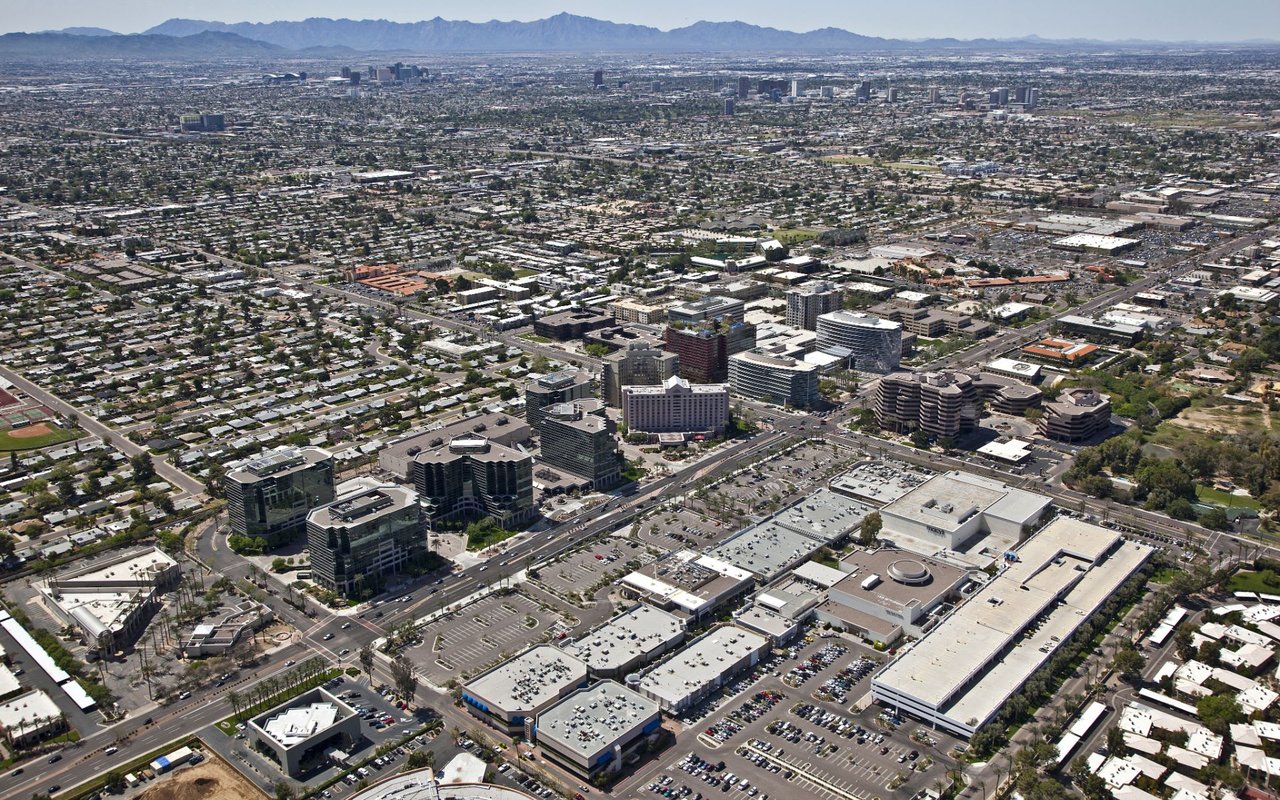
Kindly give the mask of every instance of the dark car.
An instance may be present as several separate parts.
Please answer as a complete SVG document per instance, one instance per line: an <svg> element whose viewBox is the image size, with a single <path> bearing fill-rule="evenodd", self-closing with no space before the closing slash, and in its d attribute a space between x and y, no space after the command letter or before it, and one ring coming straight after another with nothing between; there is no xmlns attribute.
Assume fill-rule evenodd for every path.
<svg viewBox="0 0 1280 800"><path fill-rule="evenodd" d="M47 763L52 764L57 762L62 759L62 754L56 753L47 758Z"/></svg>

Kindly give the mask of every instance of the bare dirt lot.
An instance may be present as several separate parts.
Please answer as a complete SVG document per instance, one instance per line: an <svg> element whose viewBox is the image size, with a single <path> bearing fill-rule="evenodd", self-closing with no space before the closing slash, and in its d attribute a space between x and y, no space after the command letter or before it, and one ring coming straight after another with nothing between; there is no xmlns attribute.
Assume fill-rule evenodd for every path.
<svg viewBox="0 0 1280 800"><path fill-rule="evenodd" d="M52 429L46 424L42 423L38 423L14 429L9 431L9 436L15 439L24 439L40 437L52 433Z"/></svg>
<svg viewBox="0 0 1280 800"><path fill-rule="evenodd" d="M237 772L234 768L210 754L203 763L179 770L173 774L159 778L154 785L138 796L138 800L254 800L267 796Z"/></svg>

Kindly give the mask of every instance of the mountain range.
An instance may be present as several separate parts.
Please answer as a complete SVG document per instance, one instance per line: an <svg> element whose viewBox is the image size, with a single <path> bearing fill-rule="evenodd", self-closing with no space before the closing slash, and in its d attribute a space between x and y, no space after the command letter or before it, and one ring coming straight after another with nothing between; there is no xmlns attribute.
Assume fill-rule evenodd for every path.
<svg viewBox="0 0 1280 800"><path fill-rule="evenodd" d="M266 56L288 54L287 50L279 46L225 32L207 31L181 37L156 34L121 35L110 32L76 34L59 31L35 33L12 33L0 35L0 56L34 57L42 59L62 59L69 60L114 58L133 59L187 59Z"/></svg>
<svg viewBox="0 0 1280 800"><path fill-rule="evenodd" d="M1101 48L1170 46L1166 43L1141 41L1105 42L1086 40L1054 40L1031 36L1018 39L941 39L907 40L867 36L832 27L805 32L793 32L739 22L701 22L665 31L654 27L619 23L563 13L542 20L471 22L437 18L416 22L317 18L263 23L233 23L173 18L137 35L124 35L98 28L70 28L62 31L0 36L0 55L29 55L115 57L223 56L288 55L290 51L317 54L345 51L422 53L515 52L671 52L802 53L887 51L896 52L930 52L958 50L1026 50L1057 51ZM1275 42L1239 43L1257 46Z"/></svg>

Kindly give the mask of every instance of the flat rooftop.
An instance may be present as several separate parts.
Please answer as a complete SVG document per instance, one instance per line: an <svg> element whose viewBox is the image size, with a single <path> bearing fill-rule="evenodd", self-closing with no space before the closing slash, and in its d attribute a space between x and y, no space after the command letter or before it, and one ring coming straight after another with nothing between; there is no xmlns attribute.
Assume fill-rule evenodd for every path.
<svg viewBox="0 0 1280 800"><path fill-rule="evenodd" d="M967 570L907 551L887 548L874 550L857 550L841 559L842 568L850 571L833 589L895 611L908 607L931 608L967 575ZM874 575L880 579L875 585L864 589L861 585Z"/></svg>
<svg viewBox="0 0 1280 800"><path fill-rule="evenodd" d="M921 640L895 660L872 682L877 698L892 704L892 695L907 696L961 724L983 724L1063 641L1108 598L1152 553L1150 546L1123 542L1119 533L1071 518L1059 517L1017 549L1017 558ZM1044 621L1037 631L1025 633L1036 620Z"/></svg>
<svg viewBox="0 0 1280 800"><path fill-rule="evenodd" d="M43 690L38 689L0 703L0 726L17 732L21 727L34 728L39 727L39 720L58 719L63 713L55 701Z"/></svg>
<svg viewBox="0 0 1280 800"><path fill-rule="evenodd" d="M143 583L153 580L156 575L176 565L176 561L158 548L151 549L115 559L103 564L90 566L79 570L72 570L53 579L60 585L65 586L74 585L79 587L92 585L135 581Z"/></svg>
<svg viewBox="0 0 1280 800"><path fill-rule="evenodd" d="M308 517L308 521L325 528L336 527L353 527L401 510L417 502L416 492L405 487L388 485L360 490L340 497L330 504L316 508Z"/></svg>
<svg viewBox="0 0 1280 800"><path fill-rule="evenodd" d="M587 676L587 667L584 662L570 654L550 645L539 645L469 681L465 687L469 694L507 712L533 712L561 695L563 691L584 681Z"/></svg>
<svg viewBox="0 0 1280 800"><path fill-rule="evenodd" d="M537 737L540 742L548 740L558 749L574 753L587 760L618 742L628 739L655 718L660 709L657 703L613 681L603 681L590 687L576 691L537 717Z"/></svg>
<svg viewBox="0 0 1280 800"><path fill-rule="evenodd" d="M227 477L239 483L250 483L269 477L279 477L297 472L332 457L328 451L314 447L293 447L287 446L272 450L241 462L231 465L227 472Z"/></svg>
<svg viewBox="0 0 1280 800"><path fill-rule="evenodd" d="M678 617L645 604L639 604L628 611L614 618L582 638L562 646L564 651L582 660L592 672L599 672L619 669L638 657L646 657L663 649L683 636L685 632L684 622Z"/></svg>
<svg viewBox="0 0 1280 800"><path fill-rule="evenodd" d="M905 494L885 509L888 513L931 527L955 532L976 514L989 514L998 518L1017 521L1035 519L1050 503L1050 498L1008 486L998 481L956 471L938 474Z"/></svg>
<svg viewBox="0 0 1280 800"><path fill-rule="evenodd" d="M858 527L871 508L847 496L823 488L762 522L745 529L714 548L710 555L766 578L771 578L800 559Z"/></svg>
<svg viewBox="0 0 1280 800"><path fill-rule="evenodd" d="M299 707L291 708L267 719L260 727L275 741L287 747L304 741L317 733L330 727L339 719L340 710L333 702L318 702Z"/></svg>
<svg viewBox="0 0 1280 800"><path fill-rule="evenodd" d="M692 643L669 659L645 673L638 684L641 689L673 705L678 705L684 698L715 681L741 660L754 652L762 651L767 645L767 640L762 636L731 625L717 628Z"/></svg>
<svg viewBox="0 0 1280 800"><path fill-rule="evenodd" d="M831 482L830 488L835 491L877 505L883 505L894 501L925 482L933 474L922 471L902 462L876 460L863 462Z"/></svg>
<svg viewBox="0 0 1280 800"><path fill-rule="evenodd" d="M862 520L872 509L857 501L826 488L821 488L800 501L774 515L773 521L782 526L826 542L839 538L860 525Z"/></svg>

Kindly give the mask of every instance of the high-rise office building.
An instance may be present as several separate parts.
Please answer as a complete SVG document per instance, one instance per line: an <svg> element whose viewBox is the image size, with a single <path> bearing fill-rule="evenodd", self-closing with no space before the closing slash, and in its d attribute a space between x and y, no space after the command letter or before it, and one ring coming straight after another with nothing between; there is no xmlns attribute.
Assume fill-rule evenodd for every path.
<svg viewBox="0 0 1280 800"><path fill-rule="evenodd" d="M723 104L723 109L722 116L733 116L735 113L735 99L730 97L731 98L725 98Z"/></svg>
<svg viewBox="0 0 1280 800"><path fill-rule="evenodd" d="M855 98L857 102L866 103L870 101L871 97L871 86L869 81L863 79L856 88L855 93Z"/></svg>
<svg viewBox="0 0 1280 800"><path fill-rule="evenodd" d="M448 443L422 450L415 454L409 468L409 478L427 505L431 519L488 517L504 527L510 528L528 521L534 514L532 478L532 456L522 451L500 445L476 434L453 437Z"/></svg>
<svg viewBox="0 0 1280 800"><path fill-rule="evenodd" d="M942 91L940 87L933 87L929 89L928 100L930 104L936 105L941 103L942 95Z"/></svg>
<svg viewBox="0 0 1280 800"><path fill-rule="evenodd" d="M755 347L756 326L743 322L727 324L709 324L698 327L680 327L668 326L664 332L664 349L679 356L679 375L693 383L725 383L728 378L728 360L730 356Z"/></svg>
<svg viewBox="0 0 1280 800"><path fill-rule="evenodd" d="M679 372L679 356L647 345L641 342L633 342L623 349L610 354L602 360L602 379L604 400L611 406L618 407L622 404L622 386L652 386L659 385Z"/></svg>
<svg viewBox="0 0 1280 800"><path fill-rule="evenodd" d="M737 86L736 93L738 99L748 99L750 95L750 79L745 76L737 78Z"/></svg>
<svg viewBox="0 0 1280 800"><path fill-rule="evenodd" d="M604 85L604 70L598 69L593 72L593 87L598 88Z"/></svg>
<svg viewBox="0 0 1280 800"><path fill-rule="evenodd" d="M817 346L827 352L847 353L852 368L866 372L887 373L897 369L900 363L902 324L864 313L840 310L820 315L817 319Z"/></svg>
<svg viewBox="0 0 1280 800"><path fill-rule="evenodd" d="M760 79L757 84L759 93L772 96L775 92L780 94L787 91L788 85L786 80L782 79Z"/></svg>
<svg viewBox="0 0 1280 800"><path fill-rule="evenodd" d="M1038 107L1039 97L1039 89L1035 87L1030 87L1027 91L1027 98L1025 104L1025 110L1032 110Z"/></svg>
<svg viewBox="0 0 1280 800"><path fill-rule="evenodd" d="M304 530L308 511L334 499L333 457L328 451L312 447L283 447L244 461L228 465L224 481L230 527L233 534L255 538L263 538L272 547L288 542Z"/></svg>
<svg viewBox="0 0 1280 800"><path fill-rule="evenodd" d="M794 97L799 97L803 95L806 88L804 79L797 78L790 81L790 95Z"/></svg>
<svg viewBox="0 0 1280 800"><path fill-rule="evenodd" d="M795 408L810 408L818 402L818 370L815 365L789 357L773 355L752 351L737 354L729 358L729 384L734 393L750 398Z"/></svg>
<svg viewBox="0 0 1280 800"><path fill-rule="evenodd" d="M311 511L307 518L307 536L313 580L322 587L352 597L370 596L383 590L386 576L399 572L426 551L427 522L415 492L407 487L389 485L358 490Z"/></svg>
<svg viewBox="0 0 1280 800"><path fill-rule="evenodd" d="M672 377L663 382L661 386L624 386L622 390L623 421L629 430L650 433L681 432L721 432L728 425L730 413L729 386L725 384L691 384L680 377Z"/></svg>
<svg viewBox="0 0 1280 800"><path fill-rule="evenodd" d="M583 370L568 369L546 375L529 383L525 388L526 420L535 431L541 431L541 424L543 417L543 410L548 406L589 397L592 389L591 375Z"/></svg>
<svg viewBox="0 0 1280 800"><path fill-rule="evenodd" d="M901 433L920 429L933 438L952 438L973 430L978 423L979 401L977 391L970 376L963 373L951 372L926 372L918 373L900 371L885 376L879 380L875 397L875 416L880 427Z"/></svg>
<svg viewBox="0 0 1280 800"><path fill-rule="evenodd" d="M885 99L887 103L894 103L898 102L899 96L899 89L892 87L886 89Z"/></svg>
<svg viewBox="0 0 1280 800"><path fill-rule="evenodd" d="M841 309L843 304L843 293L840 287L827 281L812 281L788 290L786 297L787 301L786 322L790 326L812 331L816 330L817 319L820 315Z"/></svg>
<svg viewBox="0 0 1280 800"><path fill-rule="evenodd" d="M542 428L540 462L588 480L592 489L601 490L610 488L620 480L621 470L615 425L604 416L604 405L601 400L589 399L553 405L544 409Z"/></svg>

